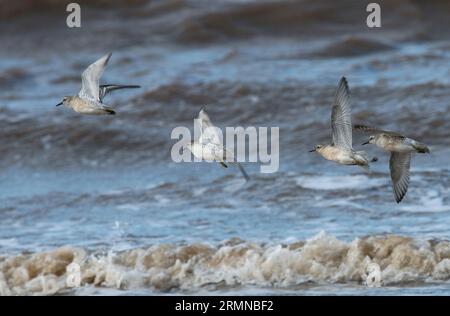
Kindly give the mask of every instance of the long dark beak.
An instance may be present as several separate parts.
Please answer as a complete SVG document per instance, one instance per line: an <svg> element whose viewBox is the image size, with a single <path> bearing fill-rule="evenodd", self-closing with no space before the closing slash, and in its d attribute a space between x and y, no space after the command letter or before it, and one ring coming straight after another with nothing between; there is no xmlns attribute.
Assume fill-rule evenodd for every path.
<svg viewBox="0 0 450 316"><path fill-rule="evenodd" d="M317 150L315 149L311 150L308 152L315 152Z"/></svg>
<svg viewBox="0 0 450 316"><path fill-rule="evenodd" d="M367 142L363 143L362 144L362 145L366 145L370 143L368 140Z"/></svg>
<svg viewBox="0 0 450 316"><path fill-rule="evenodd" d="M62 101L55 106L59 106L63 104L63 101Z"/></svg>

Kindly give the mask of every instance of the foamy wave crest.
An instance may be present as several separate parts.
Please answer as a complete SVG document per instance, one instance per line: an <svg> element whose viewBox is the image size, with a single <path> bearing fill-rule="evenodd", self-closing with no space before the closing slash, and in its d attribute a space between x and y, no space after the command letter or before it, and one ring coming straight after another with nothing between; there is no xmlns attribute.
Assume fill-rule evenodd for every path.
<svg viewBox="0 0 450 316"><path fill-rule="evenodd" d="M147 288L157 291L190 291L203 288L220 289L244 286L269 287L287 289L306 283L343 283L364 284L368 265L374 263L379 265L381 272L381 285L387 285L408 282L420 282L446 280L450 278L450 241L423 240L400 236L374 236L359 238L347 243L325 233L321 233L309 240L287 244L269 245L246 242L236 239L217 246L198 244L179 246L172 244L157 245L144 249L134 249L121 252L93 253L74 247L65 247L46 252L6 257L0 258L0 295L39 295L64 294L74 285L69 282L74 279L73 273L79 273L79 284L83 287L93 286L110 288L129 289Z"/></svg>

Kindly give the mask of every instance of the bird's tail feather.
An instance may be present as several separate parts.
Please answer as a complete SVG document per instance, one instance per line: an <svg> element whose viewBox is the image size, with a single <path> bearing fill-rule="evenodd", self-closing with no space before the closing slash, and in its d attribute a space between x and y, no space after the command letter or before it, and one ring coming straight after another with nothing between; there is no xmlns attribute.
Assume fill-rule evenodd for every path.
<svg viewBox="0 0 450 316"><path fill-rule="evenodd" d="M357 165L364 169L365 171L365 172L369 173L370 172L369 161L370 163L367 153L364 151L357 151L356 154L360 157L356 157L357 159ZM372 161L375 159L377 160L376 156Z"/></svg>
<svg viewBox="0 0 450 316"><path fill-rule="evenodd" d="M358 166L362 168L365 172L370 173L370 168L368 164L358 164Z"/></svg>
<svg viewBox="0 0 450 316"><path fill-rule="evenodd" d="M361 156L366 160L368 161L366 162L376 162L378 161L378 157L375 156L370 159L369 158L369 157L365 151L357 151L356 153Z"/></svg>
<svg viewBox="0 0 450 316"><path fill-rule="evenodd" d="M102 108L102 110L106 112L107 114L111 115L115 115L116 113L114 109L108 106L103 105Z"/></svg>
<svg viewBox="0 0 450 316"><path fill-rule="evenodd" d="M418 153L430 153L430 151L428 147L426 145L422 143L417 142L413 144L414 150L415 148Z"/></svg>
<svg viewBox="0 0 450 316"><path fill-rule="evenodd" d="M132 89L141 88L141 86L137 85L120 85L112 84L109 84L105 85L100 85L99 90L100 88L99 98L101 102L105 96L110 92L115 90L124 89Z"/></svg>

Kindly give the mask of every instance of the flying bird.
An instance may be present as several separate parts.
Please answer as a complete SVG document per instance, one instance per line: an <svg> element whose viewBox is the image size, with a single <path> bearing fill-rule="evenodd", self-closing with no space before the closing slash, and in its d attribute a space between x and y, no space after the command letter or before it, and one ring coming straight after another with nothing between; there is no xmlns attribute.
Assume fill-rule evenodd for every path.
<svg viewBox="0 0 450 316"><path fill-rule="evenodd" d="M345 77L342 77L337 88L332 108L331 120L332 138L332 143L324 145L317 145L309 152L316 152L326 159L332 161L345 165L356 165L361 167L368 172L369 168L369 161L364 151L354 151L352 144L352 134L351 111L351 107L348 83ZM372 158L372 162L377 160L377 158Z"/></svg>
<svg viewBox="0 0 450 316"><path fill-rule="evenodd" d="M186 144L186 148L197 158L208 161L216 161L225 168L228 168L228 165L235 165L240 171L247 182L249 180L249 176L239 162L237 162L233 154L223 146L222 140L219 134L217 127L213 125L206 111L202 108L199 113L196 123L199 128L200 133L200 137L196 140L191 141L190 143Z"/></svg>
<svg viewBox="0 0 450 316"><path fill-rule="evenodd" d="M82 87L77 96L65 96L61 102L56 105L57 106L64 105L81 114L96 115L113 115L116 113L114 109L104 104L103 99L109 92L120 89L131 88L141 88L137 85L115 85L111 84L103 85L99 85L99 81L104 71L111 56L111 52L90 65L82 74Z"/></svg>
<svg viewBox="0 0 450 316"><path fill-rule="evenodd" d="M369 138L363 145L369 144L373 144L386 151L390 152L389 166L395 199L397 203L401 202L406 194L408 189L410 178L410 167L412 155L414 153L430 153L429 148L424 144L413 139L407 137L396 132L382 130L377 128L363 125L355 125L354 128L359 131L368 132L372 134Z"/></svg>

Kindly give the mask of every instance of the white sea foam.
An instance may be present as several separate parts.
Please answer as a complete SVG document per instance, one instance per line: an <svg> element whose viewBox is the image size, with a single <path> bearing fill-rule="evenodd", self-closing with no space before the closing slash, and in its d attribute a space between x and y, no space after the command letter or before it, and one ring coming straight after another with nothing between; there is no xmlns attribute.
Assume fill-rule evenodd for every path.
<svg viewBox="0 0 450 316"><path fill-rule="evenodd" d="M305 241L292 241L292 243L270 245L247 242L236 239L217 246L202 244L182 245L164 244L118 252L109 251L105 254L88 254L85 250L74 247L64 247L50 251L32 254L9 256L0 258L0 293L4 295L50 295L70 290L67 279L73 271L71 263L79 265L79 274L80 285L85 288L93 286L111 289L127 289L161 291L201 291L206 288L231 288L245 286L264 288L288 289L308 282L327 283L331 284L338 283L365 284L366 269L369 264L374 263L380 267L382 286L405 282L437 281L450 279L450 241L418 240L401 236L372 236L345 242L323 232Z"/></svg>
<svg viewBox="0 0 450 316"><path fill-rule="evenodd" d="M406 204L401 206L401 210L405 211L420 212L446 212L450 211L450 205L444 201L444 197L449 195L444 194L449 192L444 192L442 193L435 190L428 190L419 195L419 201L416 203L410 205Z"/></svg>
<svg viewBox="0 0 450 316"><path fill-rule="evenodd" d="M317 175L312 176L302 176L297 178L296 181L297 185L304 188L318 190L331 190L354 189L366 189L383 186L387 184L387 180L380 178L370 178L365 175L339 175L333 176Z"/></svg>

